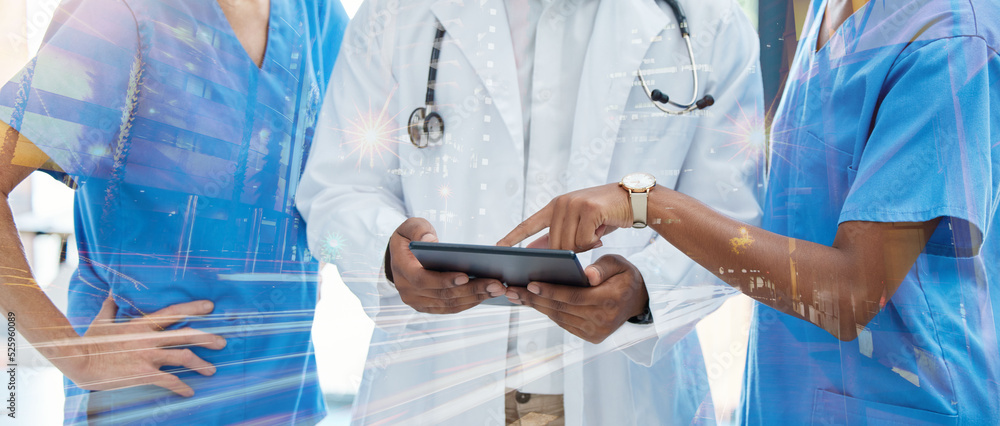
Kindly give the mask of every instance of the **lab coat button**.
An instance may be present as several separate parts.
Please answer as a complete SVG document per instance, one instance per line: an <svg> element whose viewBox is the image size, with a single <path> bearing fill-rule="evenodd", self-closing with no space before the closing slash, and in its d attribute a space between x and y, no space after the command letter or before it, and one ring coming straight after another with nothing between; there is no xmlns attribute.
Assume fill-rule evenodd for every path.
<svg viewBox="0 0 1000 426"><path fill-rule="evenodd" d="M544 102L550 100L552 96L552 92L550 90L544 89L539 92L539 100L540 100Z"/></svg>

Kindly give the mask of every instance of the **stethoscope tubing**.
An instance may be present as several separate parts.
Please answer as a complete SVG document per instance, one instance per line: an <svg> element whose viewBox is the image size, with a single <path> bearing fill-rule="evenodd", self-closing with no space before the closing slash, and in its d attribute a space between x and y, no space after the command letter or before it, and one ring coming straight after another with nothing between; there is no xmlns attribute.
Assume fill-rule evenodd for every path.
<svg viewBox="0 0 1000 426"><path fill-rule="evenodd" d="M425 98L425 106L430 110L434 105L436 78L436 76L441 49L442 40L445 34L445 30L439 21L438 23L436 31L434 44L432 49L429 67L427 91Z"/></svg>
<svg viewBox="0 0 1000 426"><path fill-rule="evenodd" d="M668 100L667 103L681 109L678 111L670 110L666 108L658 102L654 101L652 93L643 77L641 69L637 69L637 75L640 83L644 91L651 101L653 105L663 112L670 115L683 115L699 108L696 103L699 87L699 81L697 71L697 64L694 56L689 34L685 32L682 37L685 42L691 65L691 71L693 79L693 89L691 99L686 103L679 103Z"/></svg>

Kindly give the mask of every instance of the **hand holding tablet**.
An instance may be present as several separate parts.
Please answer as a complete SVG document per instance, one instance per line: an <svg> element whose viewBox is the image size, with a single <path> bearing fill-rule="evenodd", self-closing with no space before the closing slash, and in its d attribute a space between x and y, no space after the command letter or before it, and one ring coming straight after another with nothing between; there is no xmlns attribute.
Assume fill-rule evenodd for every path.
<svg viewBox="0 0 1000 426"><path fill-rule="evenodd" d="M532 308L547 316L563 329L591 343L600 343L627 321L645 323L649 321L633 321L629 319L651 318L644 281L637 268L620 255L603 255L585 270L573 252L565 250L439 243L436 236L423 233L433 231L423 219L411 219L410 223L400 227L399 237L396 249L408 251L413 264L407 268L420 269L413 276L433 274L459 275L473 281L455 288L491 281L485 288L491 298L476 303L495 305L519 305Z"/></svg>
<svg viewBox="0 0 1000 426"><path fill-rule="evenodd" d="M425 269L410 250L409 245L412 241L437 242L437 237L434 228L426 219L415 217L407 220L399 226L390 238L384 263L386 277L395 287L402 302L419 312L437 314L454 314L471 308L498 295L487 290L491 287L503 289L503 285L498 280L486 278L475 279L460 271L451 271L441 272Z"/></svg>

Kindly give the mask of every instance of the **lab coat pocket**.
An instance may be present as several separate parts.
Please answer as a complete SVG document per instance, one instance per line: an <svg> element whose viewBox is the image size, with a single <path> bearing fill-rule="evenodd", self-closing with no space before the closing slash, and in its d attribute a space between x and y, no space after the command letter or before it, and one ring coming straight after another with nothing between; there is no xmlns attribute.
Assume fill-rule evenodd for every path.
<svg viewBox="0 0 1000 426"><path fill-rule="evenodd" d="M815 390L811 425L903 426L924 425L958 425L958 416L938 413L920 409L863 400L819 389Z"/></svg>

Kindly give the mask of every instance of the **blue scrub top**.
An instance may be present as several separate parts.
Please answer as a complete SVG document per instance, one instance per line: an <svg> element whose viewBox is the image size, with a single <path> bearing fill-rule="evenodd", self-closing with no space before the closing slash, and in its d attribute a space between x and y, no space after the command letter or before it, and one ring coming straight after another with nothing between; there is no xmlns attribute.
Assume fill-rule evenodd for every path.
<svg viewBox="0 0 1000 426"><path fill-rule="evenodd" d="M0 117L48 154L55 164L49 172L76 186L75 223L80 255L80 268L71 280L68 317L82 334L109 295L116 300L119 320L134 319L177 303L207 298L216 304L211 317L179 322L170 328L192 327L226 336L229 345L221 351L192 348L197 355L218 367L216 375L207 378L192 372L177 373L197 392L194 398L183 398L153 386L108 392L87 392L71 385L67 393L67 423L84 422L90 409L89 422L119 424L152 420L172 424L252 422L311 423L326 415L309 336L317 295L317 265L308 250L304 225L292 200L312 140L318 112L347 21L341 4L322 1L272 1L266 55L261 69L250 60L215 0L70 0L58 9L38 56L0 91ZM1 160L9 162L13 150L4 150Z"/></svg>
<svg viewBox="0 0 1000 426"><path fill-rule="evenodd" d="M831 246L839 224L846 221L919 222L942 218L941 224L895 294L853 341L843 343L815 325L757 304L747 364L742 420L748 424L995 424L1000 416L1000 358L995 317L1000 314L996 300L998 281L1000 174L1000 16L996 3L952 0L873 0L849 18L821 50L814 49L825 2L813 3L773 126L770 178L763 227L779 234ZM811 306L805 315L823 319L835 306Z"/></svg>

